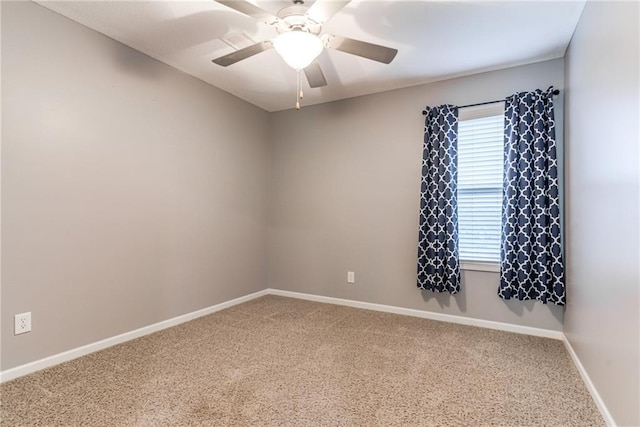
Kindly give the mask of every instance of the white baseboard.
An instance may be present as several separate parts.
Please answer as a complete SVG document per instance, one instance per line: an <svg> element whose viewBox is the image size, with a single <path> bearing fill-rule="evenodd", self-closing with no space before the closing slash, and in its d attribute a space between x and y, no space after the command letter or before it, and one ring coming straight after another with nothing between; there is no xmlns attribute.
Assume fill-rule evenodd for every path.
<svg viewBox="0 0 640 427"><path fill-rule="evenodd" d="M268 294L268 290L263 290L257 292L176 317L147 326L128 332L70 350L13 368L0 372L0 383L44 369L103 349L186 322L248 301Z"/></svg>
<svg viewBox="0 0 640 427"><path fill-rule="evenodd" d="M428 319L473 326L504 331L560 340L563 340L564 334L560 331L550 330L479 319L407 308L344 299L273 289L271 288L266 290L269 294L320 302L378 311L410 316Z"/></svg>
<svg viewBox="0 0 640 427"><path fill-rule="evenodd" d="M601 414L602 415L607 426L616 427L616 424L613 418L585 369L568 339L563 334L563 341L570 355L586 386Z"/></svg>
<svg viewBox="0 0 640 427"><path fill-rule="evenodd" d="M44 369L121 343L177 325L268 294L321 302L423 318L518 333L562 340L563 336L562 332L484 320L452 315L405 308L330 297L273 289L269 288L206 308L182 315L128 332L54 355L0 372L0 383Z"/></svg>
<svg viewBox="0 0 640 427"><path fill-rule="evenodd" d="M163 321L74 349L0 372L0 383L44 369L103 349L189 321L251 300L268 294L326 303L423 318L504 331L548 338L562 340L594 401L608 426L616 427L615 422L570 343L561 331L557 331L465 317L385 305L296 292L268 288L257 292Z"/></svg>

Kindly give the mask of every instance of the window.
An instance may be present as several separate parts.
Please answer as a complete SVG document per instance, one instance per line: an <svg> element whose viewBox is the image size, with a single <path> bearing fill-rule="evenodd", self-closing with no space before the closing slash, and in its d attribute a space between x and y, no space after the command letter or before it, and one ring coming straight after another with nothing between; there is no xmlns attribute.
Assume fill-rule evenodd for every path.
<svg viewBox="0 0 640 427"><path fill-rule="evenodd" d="M458 139L458 208L459 230L459 248L462 267L474 269L469 263L490 263L489 270L496 271L500 258L501 219L503 173L504 103L497 103L477 107L461 108L459 112Z"/></svg>

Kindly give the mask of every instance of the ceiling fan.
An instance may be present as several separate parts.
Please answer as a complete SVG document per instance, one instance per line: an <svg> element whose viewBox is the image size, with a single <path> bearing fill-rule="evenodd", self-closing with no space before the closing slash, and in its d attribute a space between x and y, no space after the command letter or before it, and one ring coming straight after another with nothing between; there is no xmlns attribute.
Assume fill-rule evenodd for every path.
<svg viewBox="0 0 640 427"><path fill-rule="evenodd" d="M341 51L383 63L388 64L394 59L398 51L392 48L331 34L321 34L322 25L352 0L317 0L309 7L304 6L304 0L293 0L293 5L281 9L275 15L245 0L215 0L217 2L276 28L278 35L272 40L260 42L212 60L212 62L225 67L273 48L278 52L285 62L298 72L298 89L296 109L303 94L300 88L300 71L303 70L311 89L328 85L326 79L316 59L325 48Z"/></svg>

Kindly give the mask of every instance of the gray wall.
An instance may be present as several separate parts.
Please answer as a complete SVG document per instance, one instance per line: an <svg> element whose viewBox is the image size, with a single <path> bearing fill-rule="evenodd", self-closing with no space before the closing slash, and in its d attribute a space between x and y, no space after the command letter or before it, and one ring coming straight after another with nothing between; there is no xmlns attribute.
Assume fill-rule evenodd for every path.
<svg viewBox="0 0 640 427"><path fill-rule="evenodd" d="M2 337L2 370L260 290L266 287L267 191L269 174L268 113L30 2L2 2ZM13 337L13 314L32 311L34 332Z"/></svg>
<svg viewBox="0 0 640 427"><path fill-rule="evenodd" d="M620 425L640 425L639 405L640 357L639 325L640 319L639 223L639 88L639 3L588 2L566 56L566 75L567 207L567 253L568 303L565 318L565 333L616 422Z"/></svg>
<svg viewBox="0 0 640 427"><path fill-rule="evenodd" d="M421 292L414 287L423 106L445 103L465 104L497 99L516 91L553 86L564 89L563 59L273 114L269 114L34 4L3 2L2 7L2 350L2 370L266 288L270 287L558 330L562 329L563 310L553 305L501 300L496 295L497 273L464 271L462 293L454 297ZM612 125L638 122L637 4L613 7L589 4L570 49L567 74L568 92L568 251L569 303L565 331L618 422L638 425L638 267L638 221L638 128ZM34 332L13 337L13 314L32 311ZM558 123L562 127L563 95L556 99ZM356 285L346 285L346 270L356 271Z"/></svg>
<svg viewBox="0 0 640 427"><path fill-rule="evenodd" d="M424 118L421 113L425 106L452 103L460 105L504 98L513 92L553 86L563 90L563 59L551 61L315 106L275 113L271 116L272 169L269 238L269 286L274 288L471 317L561 331L563 312L561 307L533 302L504 301L497 296L498 274L472 271L463 272L463 291L454 297L419 291L416 287L417 236ZM558 123L562 124L562 95L556 102ZM356 272L356 284L346 284L347 270Z"/></svg>

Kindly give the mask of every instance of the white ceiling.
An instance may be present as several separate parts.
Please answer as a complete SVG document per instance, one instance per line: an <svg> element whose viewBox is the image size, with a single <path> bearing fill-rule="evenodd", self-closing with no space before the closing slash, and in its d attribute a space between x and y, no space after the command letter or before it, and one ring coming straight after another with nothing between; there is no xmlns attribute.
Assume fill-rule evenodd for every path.
<svg viewBox="0 0 640 427"><path fill-rule="evenodd" d="M341 52L325 50L318 60L329 83L326 87L309 89L303 76L304 106L461 76L556 58L563 56L584 7L584 1L503 1L455 0L451 1L353 0L322 27L322 33L331 33L396 48L399 52L393 62L387 65ZM275 111L293 108L295 103L296 72L287 66L274 50L264 52L225 68L215 64L211 60L234 50L218 39L230 34L243 32L255 41L269 40L276 36L275 29L211 0L193 1L39 1L39 4L187 73L269 111ZM281 8L291 5L291 1L279 0L251 1L274 14ZM304 6L310 6L314 0L307 0Z"/></svg>

